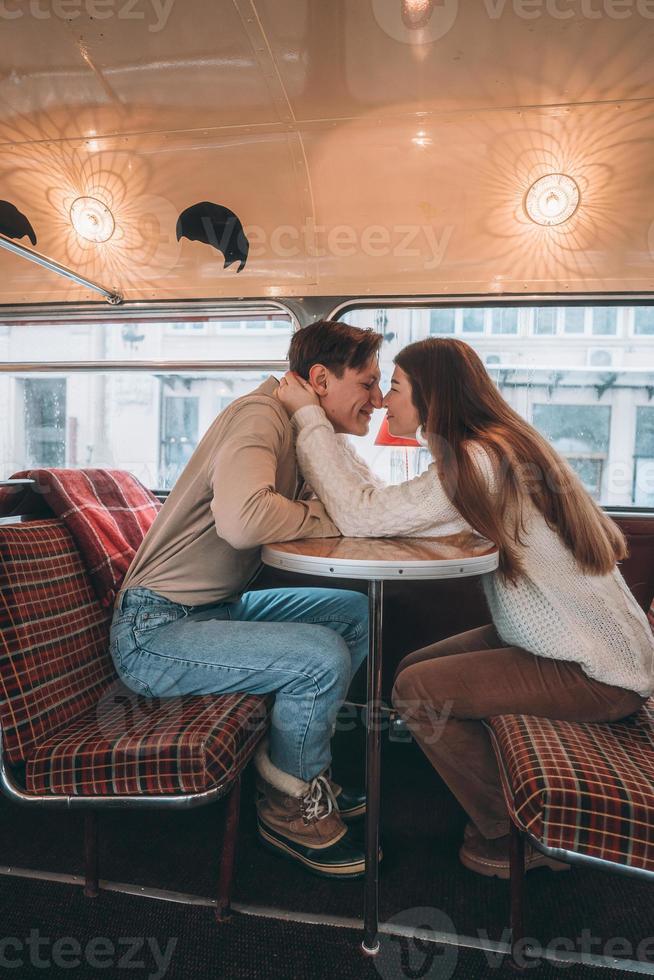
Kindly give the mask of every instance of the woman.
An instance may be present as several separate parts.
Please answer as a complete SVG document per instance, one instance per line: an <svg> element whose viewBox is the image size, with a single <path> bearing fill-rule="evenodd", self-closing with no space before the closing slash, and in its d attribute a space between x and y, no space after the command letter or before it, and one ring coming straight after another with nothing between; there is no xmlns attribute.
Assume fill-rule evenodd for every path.
<svg viewBox="0 0 654 980"><path fill-rule="evenodd" d="M470 816L459 858L469 868L485 875L509 876L509 824L494 753L481 719L497 714L518 713L583 722L615 721L637 710L654 689L654 640L646 618L615 565L628 554L623 534L590 497L568 464L504 401L474 350L459 340L430 338L405 347L397 356L390 390L384 399L391 435L425 439L435 460L424 474L398 486L383 486L329 425L310 383L287 374L279 394L297 429L297 453L303 473L344 535L445 535L472 529L498 544L500 568L482 579L493 623L444 640L408 655L398 667L392 699L425 753ZM525 867L568 867L530 850Z"/></svg>

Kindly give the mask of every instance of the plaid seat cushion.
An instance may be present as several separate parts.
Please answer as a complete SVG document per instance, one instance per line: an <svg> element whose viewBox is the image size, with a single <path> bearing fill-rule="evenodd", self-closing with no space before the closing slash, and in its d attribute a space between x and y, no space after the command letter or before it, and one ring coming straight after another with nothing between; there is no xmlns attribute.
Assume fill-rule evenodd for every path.
<svg viewBox="0 0 654 980"><path fill-rule="evenodd" d="M38 744L26 767L26 784L30 792L42 794L99 795L198 793L235 778L246 764L267 727L270 698L243 694L151 699L134 694L118 681L98 704L60 733L51 736Z"/></svg>
<svg viewBox="0 0 654 980"><path fill-rule="evenodd" d="M92 707L117 676L108 651L109 612L102 607L92 589L80 556L69 533L57 519L45 519L14 525L0 525L0 721L5 751L9 762L15 764L25 760L40 739L64 727Z"/></svg>
<svg viewBox="0 0 654 980"><path fill-rule="evenodd" d="M524 715L507 715L491 718L488 723L499 764L506 802L514 822L545 845L654 872L654 701L653 697L637 713L619 722L590 724L565 722Z"/></svg>

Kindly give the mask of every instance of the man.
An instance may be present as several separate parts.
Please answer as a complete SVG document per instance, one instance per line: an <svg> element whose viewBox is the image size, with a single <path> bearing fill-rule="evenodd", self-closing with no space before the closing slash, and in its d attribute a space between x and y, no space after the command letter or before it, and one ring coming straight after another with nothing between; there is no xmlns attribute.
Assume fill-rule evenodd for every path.
<svg viewBox="0 0 654 980"><path fill-rule="evenodd" d="M271 377L253 392L233 402L217 417L197 447L144 540L124 580L112 623L111 650L118 672L130 689L148 696L242 692L275 695L269 742L257 751L259 833L266 845L320 874L338 878L359 876L364 870L364 851L352 838L342 819L362 813L366 797L351 797L329 781L330 741L335 716L345 697L351 678L367 654L367 599L357 592L327 589L285 589L246 591L261 568L260 550L263 543L340 534L318 500L301 498L303 485L296 463L293 430L287 413L277 396L278 382ZM337 432L365 435L373 409L381 407L378 358L381 335L331 321L320 321L295 333L289 349L289 367L311 383Z"/></svg>

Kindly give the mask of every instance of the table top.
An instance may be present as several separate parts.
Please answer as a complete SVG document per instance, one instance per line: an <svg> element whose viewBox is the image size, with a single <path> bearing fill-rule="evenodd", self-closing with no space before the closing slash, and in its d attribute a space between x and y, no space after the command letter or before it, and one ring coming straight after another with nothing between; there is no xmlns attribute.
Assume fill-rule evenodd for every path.
<svg viewBox="0 0 654 980"><path fill-rule="evenodd" d="M35 480L30 478L22 478L18 479L12 479L0 480L0 487L9 487L25 485L31 485L35 483Z"/></svg>
<svg viewBox="0 0 654 980"><path fill-rule="evenodd" d="M469 531L458 534L440 537L400 538L314 538L266 545L262 550L262 559L265 564L284 570L329 577L361 579L443 579L464 577L483 574L495 570L499 564L496 545L484 538Z"/></svg>

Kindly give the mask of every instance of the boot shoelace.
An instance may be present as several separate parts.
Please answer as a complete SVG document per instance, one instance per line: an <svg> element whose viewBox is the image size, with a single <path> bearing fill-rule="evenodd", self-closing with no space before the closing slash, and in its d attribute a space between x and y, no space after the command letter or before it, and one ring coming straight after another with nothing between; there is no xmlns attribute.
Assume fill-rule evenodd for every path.
<svg viewBox="0 0 654 980"><path fill-rule="evenodd" d="M336 801L330 783L324 775L318 775L311 780L309 789L302 801L303 816L307 822L314 820L322 820L329 816L337 807Z"/></svg>

